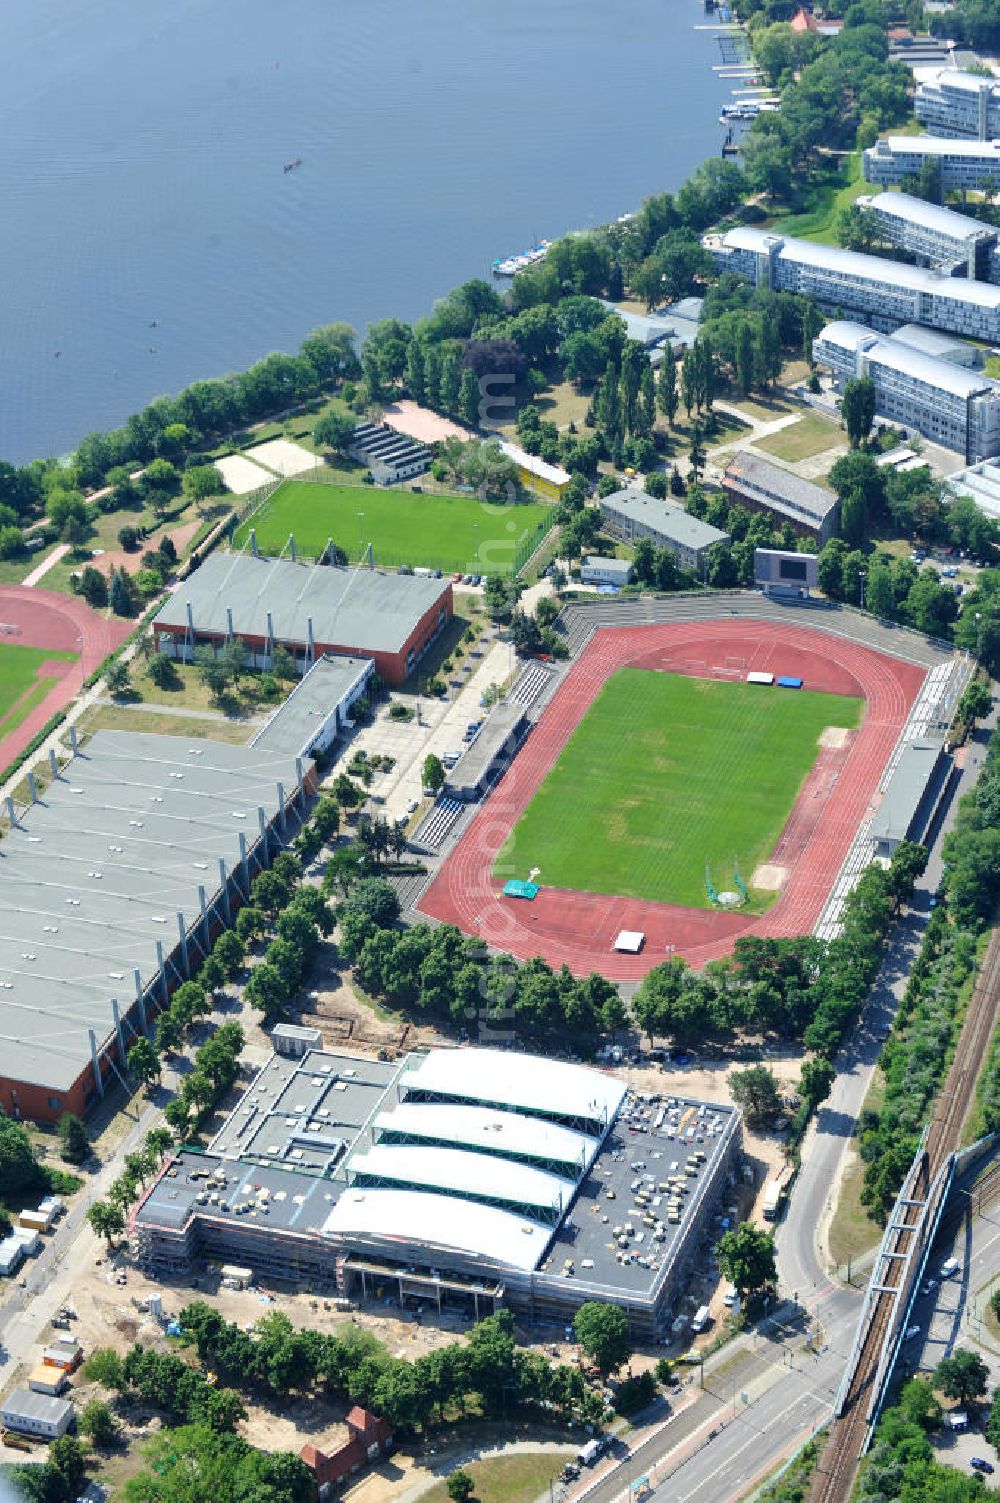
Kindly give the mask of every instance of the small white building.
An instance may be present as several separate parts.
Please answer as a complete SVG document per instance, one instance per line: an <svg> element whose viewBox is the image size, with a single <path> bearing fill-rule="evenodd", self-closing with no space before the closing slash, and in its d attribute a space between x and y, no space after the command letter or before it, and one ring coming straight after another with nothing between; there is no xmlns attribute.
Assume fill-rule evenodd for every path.
<svg viewBox="0 0 1000 1503"><path fill-rule="evenodd" d="M0 1276L9 1277L15 1273L26 1257L24 1241L12 1235L0 1242Z"/></svg>
<svg viewBox="0 0 1000 1503"><path fill-rule="evenodd" d="M37 1436L44 1439L55 1439L67 1433L75 1422L75 1409L72 1401L35 1392L25 1387L16 1389L0 1403L0 1418L5 1428L19 1433Z"/></svg>
<svg viewBox="0 0 1000 1503"><path fill-rule="evenodd" d="M581 567L581 583L621 587L630 583L633 571L632 564L628 560L595 556L589 556L583 559Z"/></svg>

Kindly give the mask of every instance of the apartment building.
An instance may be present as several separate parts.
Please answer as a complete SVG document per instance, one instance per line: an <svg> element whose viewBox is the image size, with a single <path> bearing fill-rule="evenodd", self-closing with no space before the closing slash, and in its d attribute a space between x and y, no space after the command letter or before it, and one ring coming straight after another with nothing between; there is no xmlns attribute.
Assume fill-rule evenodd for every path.
<svg viewBox="0 0 1000 1503"><path fill-rule="evenodd" d="M866 181L884 188L899 187L906 178L918 176L926 160L933 159L940 163L943 193L963 191L981 191L985 183L993 184L994 193L1000 185L1000 140L950 139L935 135L887 136L863 152L863 174Z"/></svg>
<svg viewBox="0 0 1000 1503"><path fill-rule="evenodd" d="M955 210L932 204L903 192L888 192L860 197L855 202L876 221L881 237L926 265L939 269L948 275L988 281L996 265L997 230Z"/></svg>
<svg viewBox="0 0 1000 1503"><path fill-rule="evenodd" d="M651 496L638 487L630 486L601 499L599 504L604 530L612 537L633 544L643 537L648 537L655 545L669 549L681 567L704 578L709 550L717 543L729 541L727 533L688 513L678 506Z"/></svg>
<svg viewBox="0 0 1000 1503"><path fill-rule="evenodd" d="M756 285L812 297L817 305L835 316L856 318L888 332L902 324L915 322L971 338L993 342L1000 339L1000 287L960 278L862 253L788 237L752 227L741 227L703 237L703 243L719 271L743 276Z"/></svg>
<svg viewBox="0 0 1000 1503"><path fill-rule="evenodd" d="M913 110L917 119L932 134L945 137L972 138L987 142L1000 137L1000 80L960 71L952 68L943 68L929 73L917 85Z"/></svg>
<svg viewBox="0 0 1000 1503"><path fill-rule="evenodd" d="M874 385L876 415L898 423L961 455L970 463L1000 454L1000 382L917 349L901 340L876 334L871 329L854 322L838 321L828 324L813 344L814 361L832 372L837 389L853 378L869 378Z"/></svg>

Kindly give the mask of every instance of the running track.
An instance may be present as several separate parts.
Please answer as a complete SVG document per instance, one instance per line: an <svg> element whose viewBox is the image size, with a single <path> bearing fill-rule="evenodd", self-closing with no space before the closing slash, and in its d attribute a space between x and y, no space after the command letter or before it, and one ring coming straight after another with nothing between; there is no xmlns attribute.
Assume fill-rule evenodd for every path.
<svg viewBox="0 0 1000 1503"><path fill-rule="evenodd" d="M419 910L524 959L540 954L554 966L566 964L577 976L595 970L612 980L636 980L674 951L696 967L729 953L738 935L788 936L812 931L859 826L871 808L881 776L923 682L926 670L828 632L743 617L639 627L598 629L552 699L518 757L478 813L418 904ZM775 851L791 873L780 896L767 913L759 916L698 909L544 887L533 902L504 898L490 870L508 835L608 675L624 666L688 673L694 676L740 678L750 669L803 677L806 688L864 697L867 711L845 754L822 755L799 796ZM645 931L646 944L640 956L617 954L611 946L621 928Z"/></svg>
<svg viewBox="0 0 1000 1503"><path fill-rule="evenodd" d="M130 633L135 623L98 615L83 600L57 592L21 586L0 586L0 643L72 651L80 654L74 663L53 665L51 671L43 665L42 676L60 676L47 696L9 735L0 740L0 771L7 768L54 715L71 703L82 687L85 680Z"/></svg>

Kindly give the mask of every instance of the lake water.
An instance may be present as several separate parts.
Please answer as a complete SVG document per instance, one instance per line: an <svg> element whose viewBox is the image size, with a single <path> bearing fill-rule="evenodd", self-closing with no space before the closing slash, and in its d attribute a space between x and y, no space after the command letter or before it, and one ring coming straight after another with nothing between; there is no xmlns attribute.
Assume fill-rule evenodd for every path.
<svg viewBox="0 0 1000 1503"><path fill-rule="evenodd" d="M33 0L27 5L3 4L4 86L0 100L0 176L5 204L0 230L0 456L12 462L69 450L88 431L114 426L153 397L200 378L244 367L273 349L292 350L315 324L344 319L359 329L380 316L418 317L444 291L536 238L608 221L652 192L679 186L693 166L720 146L719 108L731 88L710 71L720 53L697 0L493 0L90 0ZM282 164L297 157L303 166L285 175Z"/></svg>

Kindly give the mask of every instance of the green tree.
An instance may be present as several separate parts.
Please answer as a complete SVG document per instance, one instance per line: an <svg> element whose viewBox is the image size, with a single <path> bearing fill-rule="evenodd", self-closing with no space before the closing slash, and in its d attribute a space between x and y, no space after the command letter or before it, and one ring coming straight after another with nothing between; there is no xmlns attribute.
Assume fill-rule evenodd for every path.
<svg viewBox="0 0 1000 1503"><path fill-rule="evenodd" d="M988 683L978 678L970 681L960 697L957 712L958 718L966 724L983 719L989 714L992 707L992 694Z"/></svg>
<svg viewBox="0 0 1000 1503"><path fill-rule="evenodd" d="M353 414L332 410L322 415L313 428L313 441L319 448L325 448L337 453L346 453L351 441L356 423Z"/></svg>
<svg viewBox="0 0 1000 1503"><path fill-rule="evenodd" d="M127 1062L128 1072L142 1081L153 1081L160 1077L161 1069L159 1057L149 1039L140 1036L127 1052Z"/></svg>
<svg viewBox="0 0 1000 1503"><path fill-rule="evenodd" d="M81 1164L89 1157L91 1150L90 1142L83 1122L79 1117L71 1113L64 1113L59 1120L58 1133L61 1156L70 1163Z"/></svg>
<svg viewBox="0 0 1000 1503"><path fill-rule="evenodd" d="M150 680L159 688L166 690L180 690L183 686L183 681L175 663L171 658L160 652L155 652L149 661L147 670Z"/></svg>
<svg viewBox="0 0 1000 1503"><path fill-rule="evenodd" d="M18 1193L41 1183L41 1173L26 1129L5 1115L0 1114L0 1188L5 1196Z"/></svg>
<svg viewBox="0 0 1000 1503"><path fill-rule="evenodd" d="M474 1493L475 1488L474 1479L468 1471L460 1468L450 1474L447 1480L447 1495L455 1503L467 1503Z"/></svg>
<svg viewBox="0 0 1000 1503"><path fill-rule="evenodd" d="M182 483L182 488L185 494L196 502L204 501L223 492L225 488L221 475L213 464L195 465L184 472Z"/></svg>
<svg viewBox="0 0 1000 1503"><path fill-rule="evenodd" d="M605 1376L615 1372L629 1360L633 1350L626 1313L619 1306L595 1301L587 1301L577 1310L573 1324L576 1337L584 1351Z"/></svg>
<svg viewBox="0 0 1000 1503"><path fill-rule="evenodd" d="M825 1056L818 1056L812 1059L804 1061L801 1068L799 1089L804 1098L813 1108L829 1096L836 1077L836 1068Z"/></svg>
<svg viewBox="0 0 1000 1503"><path fill-rule="evenodd" d="M83 1367L83 1376L90 1381L98 1382L104 1387L117 1390L123 1386L124 1380L122 1359L113 1347L97 1347L91 1353Z"/></svg>
<svg viewBox="0 0 1000 1503"><path fill-rule="evenodd" d="M771 1234L746 1222L735 1229L724 1234L716 1245L720 1269L742 1295L752 1295L775 1284L777 1275L776 1271L774 1242Z"/></svg>
<svg viewBox="0 0 1000 1503"><path fill-rule="evenodd" d="M116 1442L120 1432L119 1423L107 1403L99 1398L91 1398L80 1412L78 1423L80 1429L96 1448L103 1449L110 1447Z"/></svg>
<svg viewBox="0 0 1000 1503"><path fill-rule="evenodd" d="M458 412L461 381L458 352L450 348L442 356L440 388L440 405L447 412L454 414Z"/></svg>
<svg viewBox="0 0 1000 1503"><path fill-rule="evenodd" d="M113 661L105 673L105 683L110 694L116 698L126 697L131 691L132 687L129 668L128 664L120 658Z"/></svg>
<svg viewBox="0 0 1000 1503"><path fill-rule="evenodd" d="M445 780L445 772L442 762L437 755L430 753L424 759L422 770L422 786L431 790L436 793L443 787Z"/></svg>
<svg viewBox="0 0 1000 1503"><path fill-rule="evenodd" d="M461 417L467 425L474 428L478 425L480 410L480 384L473 370L467 369L462 372L458 401L458 410Z"/></svg>
<svg viewBox="0 0 1000 1503"><path fill-rule="evenodd" d="M978 1353L959 1347L940 1361L934 1373L934 1386L948 1398L956 1400L965 1405L972 1405L985 1395L990 1375L989 1366Z"/></svg>
<svg viewBox="0 0 1000 1503"><path fill-rule="evenodd" d="M875 414L875 384L868 378L851 379L845 384L841 405L841 409L851 448L856 449L865 441L870 433Z"/></svg>
<svg viewBox="0 0 1000 1503"><path fill-rule="evenodd" d="M120 1208L106 1200L98 1200L87 1211L87 1219L95 1233L105 1239L109 1249L125 1228L125 1218Z"/></svg>
<svg viewBox="0 0 1000 1503"><path fill-rule="evenodd" d="M741 1071L733 1071L728 1079L731 1098L744 1110L749 1121L755 1123L766 1121L781 1108L781 1095L777 1080L772 1071L764 1065L755 1065Z"/></svg>

